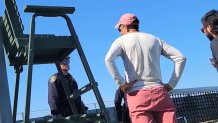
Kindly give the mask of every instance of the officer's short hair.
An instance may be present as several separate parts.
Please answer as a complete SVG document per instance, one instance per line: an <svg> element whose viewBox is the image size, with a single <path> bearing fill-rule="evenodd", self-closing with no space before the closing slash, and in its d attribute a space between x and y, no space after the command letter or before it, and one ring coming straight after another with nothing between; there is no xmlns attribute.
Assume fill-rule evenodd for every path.
<svg viewBox="0 0 218 123"><path fill-rule="evenodd" d="M208 11L201 19L201 21L204 27L205 26L210 25L212 29L212 33L216 34L217 36L218 34L218 10L213 9L213 10Z"/></svg>

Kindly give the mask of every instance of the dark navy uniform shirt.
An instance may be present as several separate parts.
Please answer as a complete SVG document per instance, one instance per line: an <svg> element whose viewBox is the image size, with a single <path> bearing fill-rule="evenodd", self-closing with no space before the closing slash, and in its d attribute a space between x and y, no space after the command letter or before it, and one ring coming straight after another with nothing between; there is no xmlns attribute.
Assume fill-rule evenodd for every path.
<svg viewBox="0 0 218 123"><path fill-rule="evenodd" d="M51 114L53 115L57 115L61 114L63 116L68 116L73 114L71 110L70 105L66 97L66 95L63 87L61 81L60 77L58 73L57 73L50 77L48 84L48 102L51 110ZM71 93L73 93L78 90L78 86L77 83L69 73L68 74L64 76L66 77L68 84L69 88ZM74 102L77 108L79 114L81 114L85 113L85 107L81 99L81 97L78 97Z"/></svg>
<svg viewBox="0 0 218 123"><path fill-rule="evenodd" d="M123 123L130 123L129 112L127 102L126 95L119 87L116 91L115 97L114 101L115 107L117 114L118 121L123 121ZM124 101L123 106L122 104L122 100Z"/></svg>

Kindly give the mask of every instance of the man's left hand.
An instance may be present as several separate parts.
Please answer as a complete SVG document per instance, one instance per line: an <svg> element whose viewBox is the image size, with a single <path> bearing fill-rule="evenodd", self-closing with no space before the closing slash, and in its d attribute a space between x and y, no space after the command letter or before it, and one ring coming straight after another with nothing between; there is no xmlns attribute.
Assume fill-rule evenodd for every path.
<svg viewBox="0 0 218 123"><path fill-rule="evenodd" d="M133 81L129 83L125 83L124 85L120 86L121 90L125 93L126 91L132 87L132 85L133 85L138 81L136 80Z"/></svg>

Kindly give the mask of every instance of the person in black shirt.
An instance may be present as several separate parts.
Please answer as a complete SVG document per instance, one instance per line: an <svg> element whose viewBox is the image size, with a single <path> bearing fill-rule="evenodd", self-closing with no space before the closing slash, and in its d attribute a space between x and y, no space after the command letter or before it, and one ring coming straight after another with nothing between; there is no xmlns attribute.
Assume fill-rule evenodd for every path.
<svg viewBox="0 0 218 123"><path fill-rule="evenodd" d="M119 123L130 123L130 120L128 107L126 98L125 93L120 89L122 88L118 88L116 91L115 98L114 102L117 115L117 116ZM122 100L124 101L123 106L122 104Z"/></svg>
<svg viewBox="0 0 218 123"><path fill-rule="evenodd" d="M212 62L211 63L217 70L218 72L218 10L214 10L214 9L209 11L201 18L202 26L201 30L209 40L210 42L210 46L212 53L212 57L208 59Z"/></svg>
<svg viewBox="0 0 218 123"><path fill-rule="evenodd" d="M73 115L73 113L70 107L70 105L66 97L66 95L64 89L62 85L61 79L59 73L57 73L50 77L48 84L48 102L51 110L51 114L55 116L62 116L66 117L70 115ZM76 81L68 71L70 70L70 66L69 65L70 61L70 57L66 57L61 63L60 66L63 73L67 80L68 85L71 93L73 93L78 90L78 86ZM75 106L76 104L78 114L82 114L86 113L87 109L88 109L84 104L82 101L80 96L74 100Z"/></svg>

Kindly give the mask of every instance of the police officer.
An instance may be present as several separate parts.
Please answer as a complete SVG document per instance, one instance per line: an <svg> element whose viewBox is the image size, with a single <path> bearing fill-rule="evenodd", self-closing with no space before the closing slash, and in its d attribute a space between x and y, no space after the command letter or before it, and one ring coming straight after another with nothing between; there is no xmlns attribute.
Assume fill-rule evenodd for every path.
<svg viewBox="0 0 218 123"><path fill-rule="evenodd" d="M55 116L63 116L65 117L73 114L72 109L71 111L70 105L66 97L66 95L64 89L62 85L61 79L59 73L57 73L50 77L48 84L48 102L51 110L51 114ZM70 57L66 57L61 63L60 66L62 71L64 75L67 80L68 85L71 93L73 93L78 90L78 86L76 81L75 80L68 71L70 70L70 66L69 65L70 61ZM86 113L87 109L88 109L83 103L80 96L74 100L75 106L76 104L78 114L82 114Z"/></svg>

